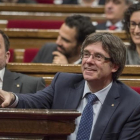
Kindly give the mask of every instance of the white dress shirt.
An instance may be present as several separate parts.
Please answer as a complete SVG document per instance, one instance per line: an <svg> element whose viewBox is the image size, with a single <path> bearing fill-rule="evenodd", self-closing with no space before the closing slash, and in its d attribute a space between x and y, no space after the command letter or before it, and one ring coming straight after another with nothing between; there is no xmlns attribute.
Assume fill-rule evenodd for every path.
<svg viewBox="0 0 140 140"><path fill-rule="evenodd" d="M98 6L99 4L98 5L99 1L100 0L94 0L91 5L91 7ZM85 5L83 1L84 0L78 0L78 3L81 5Z"/></svg>
<svg viewBox="0 0 140 140"><path fill-rule="evenodd" d="M0 89L2 89L3 85L3 79L5 71L5 67L1 70L0 71Z"/></svg>
<svg viewBox="0 0 140 140"><path fill-rule="evenodd" d="M97 97L98 99L93 105L93 113L94 111L93 123L90 137L91 140L92 133L94 129L95 124L98 117L98 115L101 109L105 99L112 85L112 81L108 86L103 89L99 91L94 93ZM89 88L87 82L88 81L85 81L85 85L83 95L83 97L80 104L77 109L77 112L78 110L81 114L82 113L87 103L87 97L86 99L85 95L90 92L92 93ZM69 136L68 136L67 140L76 140L76 137L78 130L81 117L80 115L75 121L76 127L75 131Z"/></svg>
<svg viewBox="0 0 140 140"><path fill-rule="evenodd" d="M80 64L81 63L81 59L79 59L72 64Z"/></svg>
<svg viewBox="0 0 140 140"><path fill-rule="evenodd" d="M114 24L117 28L116 27L115 31L122 31L123 29L123 23L120 21L118 21L118 22ZM109 21L106 22L106 27L108 27L112 25L113 24Z"/></svg>

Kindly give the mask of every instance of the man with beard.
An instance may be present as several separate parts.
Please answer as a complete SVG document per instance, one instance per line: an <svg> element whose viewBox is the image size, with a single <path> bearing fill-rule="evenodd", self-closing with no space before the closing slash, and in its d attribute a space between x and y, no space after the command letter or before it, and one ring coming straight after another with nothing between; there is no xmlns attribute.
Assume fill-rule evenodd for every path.
<svg viewBox="0 0 140 140"><path fill-rule="evenodd" d="M86 37L88 35L94 32L95 32L95 28L92 23L90 18L86 16L78 15L72 15L74 16L67 17L65 21L62 25L59 31L59 34L57 38L56 43L48 43L43 46L40 50L36 56L33 61L35 63L46 63L63 64L77 64L81 63L80 56L80 52L82 43Z"/></svg>

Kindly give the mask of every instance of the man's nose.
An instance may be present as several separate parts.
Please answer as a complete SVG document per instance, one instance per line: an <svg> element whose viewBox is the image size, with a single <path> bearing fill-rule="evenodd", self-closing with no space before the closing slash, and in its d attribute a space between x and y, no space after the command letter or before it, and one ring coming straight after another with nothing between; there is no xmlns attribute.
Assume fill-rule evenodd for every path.
<svg viewBox="0 0 140 140"><path fill-rule="evenodd" d="M111 1L106 4L107 9L112 9L113 7L113 2Z"/></svg>
<svg viewBox="0 0 140 140"><path fill-rule="evenodd" d="M56 44L61 45L62 45L62 42L61 37L58 37L56 41Z"/></svg>
<svg viewBox="0 0 140 140"><path fill-rule="evenodd" d="M95 61L95 60L92 54L88 57L90 58L87 58L86 62L89 63L94 63Z"/></svg>

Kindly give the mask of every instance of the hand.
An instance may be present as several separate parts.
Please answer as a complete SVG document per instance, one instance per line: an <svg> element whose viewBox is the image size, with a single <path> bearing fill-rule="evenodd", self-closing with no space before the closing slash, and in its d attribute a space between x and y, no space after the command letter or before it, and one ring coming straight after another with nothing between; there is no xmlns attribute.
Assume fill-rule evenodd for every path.
<svg viewBox="0 0 140 140"><path fill-rule="evenodd" d="M15 95L10 92L6 92L6 91L0 89L0 105L2 108L10 106L15 100Z"/></svg>
<svg viewBox="0 0 140 140"><path fill-rule="evenodd" d="M67 60L66 56L65 56L61 53L57 51L55 51L52 53L54 56L53 63L56 64L68 64L68 60Z"/></svg>

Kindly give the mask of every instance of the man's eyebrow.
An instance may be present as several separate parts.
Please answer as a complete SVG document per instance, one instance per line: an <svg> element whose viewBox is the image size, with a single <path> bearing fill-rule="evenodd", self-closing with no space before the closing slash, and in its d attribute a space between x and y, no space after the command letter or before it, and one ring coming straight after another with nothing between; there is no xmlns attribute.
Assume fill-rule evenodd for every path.
<svg viewBox="0 0 140 140"><path fill-rule="evenodd" d="M61 38L67 42L72 42L64 37Z"/></svg>
<svg viewBox="0 0 140 140"><path fill-rule="evenodd" d="M90 52L88 50L84 50L84 52Z"/></svg>

